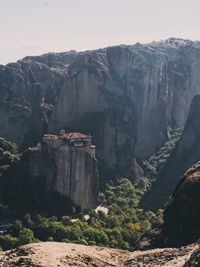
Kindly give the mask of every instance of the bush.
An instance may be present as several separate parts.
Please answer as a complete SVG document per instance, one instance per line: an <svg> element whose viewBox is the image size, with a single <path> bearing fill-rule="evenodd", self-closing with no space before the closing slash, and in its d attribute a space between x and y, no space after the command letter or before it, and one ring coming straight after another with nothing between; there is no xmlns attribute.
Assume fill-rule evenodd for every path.
<svg viewBox="0 0 200 267"><path fill-rule="evenodd" d="M19 220L15 220L14 227L14 231L17 233L21 232L19 231L22 230L23 226L21 221Z"/></svg>
<svg viewBox="0 0 200 267"><path fill-rule="evenodd" d="M10 235L11 234L7 234L5 235L1 235L0 238L0 245L4 250L11 249L15 248L19 243L19 239Z"/></svg>
<svg viewBox="0 0 200 267"><path fill-rule="evenodd" d="M31 243L36 242L36 239L35 239L33 231L29 229L25 228L23 228L19 233L19 241L20 245L23 245Z"/></svg>

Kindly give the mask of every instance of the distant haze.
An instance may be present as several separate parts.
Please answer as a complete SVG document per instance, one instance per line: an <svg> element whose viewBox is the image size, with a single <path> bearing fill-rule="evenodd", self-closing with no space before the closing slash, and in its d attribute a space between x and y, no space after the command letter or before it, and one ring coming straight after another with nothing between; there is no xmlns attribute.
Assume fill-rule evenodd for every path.
<svg viewBox="0 0 200 267"><path fill-rule="evenodd" d="M174 37L196 40L200 40L200 0L94 0L0 0L0 64L4 64L15 61L27 55L38 55L43 53L67 51L72 49L77 50L82 50L98 48L118 44L133 44L137 42L146 42Z"/></svg>

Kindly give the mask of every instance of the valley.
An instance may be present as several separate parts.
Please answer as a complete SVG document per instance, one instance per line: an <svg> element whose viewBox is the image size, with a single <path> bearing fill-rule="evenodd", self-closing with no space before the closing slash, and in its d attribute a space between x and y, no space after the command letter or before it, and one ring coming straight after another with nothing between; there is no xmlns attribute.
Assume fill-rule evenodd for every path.
<svg viewBox="0 0 200 267"><path fill-rule="evenodd" d="M0 242L1 252L0 261L5 266L46 266L45 259L37 262L44 250L55 250L62 259L50 259L60 266L72 266L123 266L191 266L188 260L198 256L198 251L192 256L193 252L198 248L199 230L199 141L200 129L199 124L200 96L200 42L171 38L165 41L129 46L115 46L96 50L81 52L51 53L40 56L29 57L0 67ZM101 205L101 211L94 210ZM66 257L65 248L70 253ZM103 261L105 255L108 265ZM68 257L68 263L63 259Z"/></svg>

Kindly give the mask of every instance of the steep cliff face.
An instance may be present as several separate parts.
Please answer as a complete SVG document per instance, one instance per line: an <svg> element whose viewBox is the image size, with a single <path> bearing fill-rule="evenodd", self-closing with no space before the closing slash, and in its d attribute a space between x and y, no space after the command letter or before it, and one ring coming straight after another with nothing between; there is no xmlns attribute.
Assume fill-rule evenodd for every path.
<svg viewBox="0 0 200 267"><path fill-rule="evenodd" d="M34 143L41 137L43 132L49 130L54 131L63 128L91 133L97 146L97 156L106 166L117 174L125 176L141 176L141 171L137 164L136 159L143 160L156 151L167 137L168 128L183 127L189 111L190 103L194 96L200 93L200 43L176 39L171 39L161 42L155 42L145 45L137 44L133 46L118 46L92 51L77 53L73 51L66 53L44 55L40 57L28 57L17 63L1 67L0 74L0 92L2 101L0 111L0 115L3 127L0 127L0 134L20 144L27 145Z"/></svg>
<svg viewBox="0 0 200 267"><path fill-rule="evenodd" d="M165 165L161 171L157 180L153 185L151 190L147 194L144 198L144 202L148 208L153 208L157 209L163 207L167 202L169 198L172 193L175 186L185 171L189 168L195 163L200 160L200 106L200 96L198 95L194 97L192 102L190 112L185 126L184 131L178 143L172 152L170 157Z"/></svg>
<svg viewBox="0 0 200 267"><path fill-rule="evenodd" d="M34 144L39 140L48 127L48 115L53 105L60 90L61 90L64 78L67 75L64 69L61 70L57 68L51 68L41 63L28 60L23 60L16 63L4 66L0 66L0 126L1 124L0 135L1 136L24 147Z"/></svg>
<svg viewBox="0 0 200 267"><path fill-rule="evenodd" d="M6 203L9 207L11 214L23 215L28 212L46 212L50 214L58 214L62 215L73 211L76 207L76 211L93 208L97 206L97 202L99 186L99 181L98 164L93 152L86 147L82 148L70 146L63 143L55 147L44 144L35 148L30 148L20 156L17 153L16 159L10 158L10 166L8 169L8 159L3 161L6 169L1 166L0 193L0 197L1 203Z"/></svg>
<svg viewBox="0 0 200 267"><path fill-rule="evenodd" d="M27 159L30 182L34 191L38 189L41 191L41 195L55 194L64 198L68 198L71 202L82 209L94 208L97 204L98 189L99 181L96 159L86 152L84 148L76 148L65 145L61 145L55 148L46 145L40 150L33 150L29 152L28 161Z"/></svg>
<svg viewBox="0 0 200 267"><path fill-rule="evenodd" d="M50 121L49 126L51 131L55 132L62 128L66 128L91 133L94 137L94 141L97 145L97 156L105 162L108 168L116 171L116 173L123 175L133 173L134 169L134 150L136 138L136 119L133 105L129 98L112 91L104 87L104 80L109 74L105 67L99 64L90 62L91 63L85 63L83 67L79 70L66 82L50 117Z"/></svg>

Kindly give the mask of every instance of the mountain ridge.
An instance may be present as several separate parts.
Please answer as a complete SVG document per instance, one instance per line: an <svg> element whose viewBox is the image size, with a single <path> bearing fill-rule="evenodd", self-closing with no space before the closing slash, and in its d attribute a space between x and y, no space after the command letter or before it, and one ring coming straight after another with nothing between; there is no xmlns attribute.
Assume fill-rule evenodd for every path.
<svg viewBox="0 0 200 267"><path fill-rule="evenodd" d="M23 148L34 145L41 141L43 134L49 131L55 133L64 128L69 131L78 131L92 134L97 148L97 155L103 167L103 176L109 177L122 176L132 177L133 180L142 176L143 172L137 163L147 158L158 150L167 139L168 128L183 127L189 111L190 103L195 95L200 93L199 83L200 55L200 43L191 41L171 38L165 41L151 43L146 45L138 44L131 46L116 46L84 52L69 52L48 54L37 57L27 57L15 63L11 63L0 68L0 91L1 101L0 106L1 124L0 136L17 143Z"/></svg>

